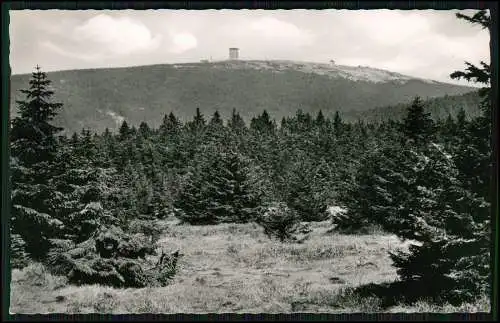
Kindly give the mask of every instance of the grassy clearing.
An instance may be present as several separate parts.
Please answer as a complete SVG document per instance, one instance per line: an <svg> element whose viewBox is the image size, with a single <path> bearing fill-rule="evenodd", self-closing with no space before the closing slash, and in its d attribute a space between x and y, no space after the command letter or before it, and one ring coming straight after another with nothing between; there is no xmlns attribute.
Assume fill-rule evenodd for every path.
<svg viewBox="0 0 500 323"><path fill-rule="evenodd" d="M198 226L178 225L171 219L164 236L158 243L169 252L178 249L185 255L179 260L179 271L170 286L159 288L117 289L95 285L78 287L67 285L65 279L49 275L41 265L34 264L22 270L16 270L12 272L10 313L206 313L215 312L260 313L321 312L338 313L361 312L464 312L489 311L489 301L486 297L473 304L465 304L460 307L444 306L438 307L424 301L418 302L411 306L401 305L382 310L380 300L374 297L361 297L353 292L353 288L365 284L395 281L397 276L386 251L405 246L394 236L378 233L363 235L342 235L328 232L329 222L313 223L311 237L302 244L281 243L267 238L257 224L225 224L210 226Z"/></svg>

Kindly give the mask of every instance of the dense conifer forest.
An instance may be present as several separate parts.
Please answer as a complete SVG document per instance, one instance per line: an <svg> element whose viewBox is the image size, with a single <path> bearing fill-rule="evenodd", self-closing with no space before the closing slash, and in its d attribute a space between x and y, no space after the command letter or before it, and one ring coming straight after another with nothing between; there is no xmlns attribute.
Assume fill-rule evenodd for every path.
<svg viewBox="0 0 500 323"><path fill-rule="evenodd" d="M403 118L374 122L345 122L339 112L329 119L320 111L315 116L297 109L294 115L277 120L265 110L247 125L236 108L229 119L223 120L218 112L204 116L202 109L196 109L191 120L183 123L174 113L166 111L160 127L155 128L143 122L136 128L123 121L117 133L107 130L99 134L86 129L69 137L61 135L61 130L50 122L65 106L52 100L53 94L47 74L37 67L24 94L26 99L16 102L20 113L11 123L11 263L13 268L22 268L34 261L41 262L55 274L67 276L72 285L97 283L121 287L165 286L175 274L178 254L163 253L153 264L147 256L157 253L155 246L159 233L153 222L174 215L186 225L198 226L225 223L258 223L272 239L297 241L298 233L308 233L306 222L331 221L332 230L348 234L363 232L377 226L401 238L416 241L406 253L390 253L400 279L396 284L408 299L428 298L455 303L470 301L490 291L490 213L491 127L489 89L489 66L483 63L480 68L469 64L465 71L453 73L451 77L475 80L485 84L478 116L467 116L463 109L456 115L432 119L425 102L417 96L407 104ZM328 210L332 206L342 206L347 212L333 216ZM488 27L488 17L478 14L471 19Z"/></svg>

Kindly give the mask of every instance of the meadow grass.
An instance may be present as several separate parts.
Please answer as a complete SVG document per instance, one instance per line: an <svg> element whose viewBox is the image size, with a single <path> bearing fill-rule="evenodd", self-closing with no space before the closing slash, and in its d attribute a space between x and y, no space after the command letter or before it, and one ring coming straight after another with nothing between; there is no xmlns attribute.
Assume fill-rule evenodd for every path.
<svg viewBox="0 0 500 323"><path fill-rule="evenodd" d="M41 264L32 264L22 270L12 270L10 313L110 313L114 314L131 313L276 313L309 312L347 313L356 312L466 312L489 311L489 299L485 297L472 304L465 304L459 307L449 305L437 306L423 300L411 305L399 304L391 308L382 308L380 299L373 297L361 297L353 291L356 287L371 283L391 282L397 279L397 274L388 256L388 251L405 246L394 236L379 232L363 235L345 235L329 232L330 222L311 223L311 237L302 243L283 243L268 238L257 224L225 224L205 226L191 226L177 223L172 218L164 223L167 228L158 245L168 251L180 250L183 255L179 260L177 274L170 285L156 288L120 289L97 285L79 286L68 285L65 278L52 276Z"/></svg>

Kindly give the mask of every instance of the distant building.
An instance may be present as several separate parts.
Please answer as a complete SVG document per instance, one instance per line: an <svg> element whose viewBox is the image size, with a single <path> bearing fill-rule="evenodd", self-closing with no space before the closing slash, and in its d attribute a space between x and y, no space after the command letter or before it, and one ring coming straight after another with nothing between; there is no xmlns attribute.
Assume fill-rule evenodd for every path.
<svg viewBox="0 0 500 323"><path fill-rule="evenodd" d="M232 60L237 60L239 56L239 48L229 48L229 59Z"/></svg>
<svg viewBox="0 0 500 323"><path fill-rule="evenodd" d="M330 60L330 64L333 65L335 65L335 61L334 60Z"/></svg>
<svg viewBox="0 0 500 323"><path fill-rule="evenodd" d="M207 59L203 59L199 61L202 63L209 63L209 60Z"/></svg>

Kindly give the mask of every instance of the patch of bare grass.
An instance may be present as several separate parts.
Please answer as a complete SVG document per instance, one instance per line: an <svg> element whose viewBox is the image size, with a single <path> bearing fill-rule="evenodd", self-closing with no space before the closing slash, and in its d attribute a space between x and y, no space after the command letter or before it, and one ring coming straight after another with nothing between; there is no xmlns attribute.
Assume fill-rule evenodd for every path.
<svg viewBox="0 0 500 323"><path fill-rule="evenodd" d="M491 312L490 299L488 295L484 295L475 301L477 302L471 303L464 303L458 306L454 306L450 304L437 305L427 300L420 300L410 305L404 304L399 304L395 306L388 309L389 312L396 313L400 312L403 313L420 313L424 312L435 313L466 313Z"/></svg>
<svg viewBox="0 0 500 323"><path fill-rule="evenodd" d="M376 295L362 295L352 292L356 287L371 283L377 284L394 281L397 277L395 270L392 266L387 251L404 246L394 235L344 235L336 233L328 233L329 222L310 223L313 230L310 238L302 243L283 243L268 238L259 226L252 224L223 224L211 226L167 225L167 231L159 241L160 246L169 251L180 250L184 255L178 262L178 272L169 286L159 288L117 289L97 285L85 286L69 286L63 277L52 276L39 264L12 272L11 293L11 312L24 313L155 313L260 313L323 312L338 313L400 311L404 312L437 311L485 311L489 306L489 300L478 300L478 304L466 304L459 308L439 307L424 301L410 305L400 304L384 309Z"/></svg>

